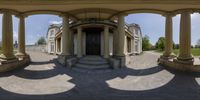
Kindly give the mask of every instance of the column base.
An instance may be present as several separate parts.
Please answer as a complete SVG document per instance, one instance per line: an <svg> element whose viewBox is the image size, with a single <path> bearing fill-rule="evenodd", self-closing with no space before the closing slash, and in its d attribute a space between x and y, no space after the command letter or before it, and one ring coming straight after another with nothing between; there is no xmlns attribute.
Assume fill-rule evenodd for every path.
<svg viewBox="0 0 200 100"><path fill-rule="evenodd" d="M17 69L18 68L20 68L25 67L29 65L31 61L29 56L27 56L27 57L21 60L17 59L18 58L10 60L6 60L0 59L0 64L1 62L0 67L1 65L0 69L0 72L5 72Z"/></svg>
<svg viewBox="0 0 200 100"><path fill-rule="evenodd" d="M164 55L161 55L160 58L168 60L166 59L172 59L176 57L176 55L174 54L172 54L168 56Z"/></svg>
<svg viewBox="0 0 200 100"><path fill-rule="evenodd" d="M23 53L19 52L14 55L18 58L23 58L29 56L25 53Z"/></svg>
<svg viewBox="0 0 200 100"><path fill-rule="evenodd" d="M167 68L179 71L188 72L200 72L200 65L190 64L186 64L185 62L181 62L176 59L168 59L170 60L162 59L160 57L159 61L159 65L163 66Z"/></svg>
<svg viewBox="0 0 200 100"><path fill-rule="evenodd" d="M5 60L10 60L15 59L17 58L13 55L7 56L3 54L1 54L0 57L0 59Z"/></svg>
<svg viewBox="0 0 200 100"><path fill-rule="evenodd" d="M114 61L114 63L112 65L114 65L115 68L119 67L119 68L126 67L130 62L129 56L113 56L113 58L111 58L116 60L110 60L110 61ZM114 64L114 63L116 63ZM119 63L119 64L118 64Z"/></svg>
<svg viewBox="0 0 200 100"><path fill-rule="evenodd" d="M59 55L57 60L58 60L59 63L67 67L70 67L71 68L77 61L78 60L77 57L70 55L61 55L63 54Z"/></svg>
<svg viewBox="0 0 200 100"><path fill-rule="evenodd" d="M18 60L17 58L8 60L2 59L0 59L1 64L7 64L15 62L19 61Z"/></svg>
<svg viewBox="0 0 200 100"><path fill-rule="evenodd" d="M108 59L110 57L106 55L107 56L102 56L106 59Z"/></svg>
<svg viewBox="0 0 200 100"><path fill-rule="evenodd" d="M183 59L181 58L176 58L178 59L174 59L173 62L184 64L191 65L193 65L194 61L194 58Z"/></svg>

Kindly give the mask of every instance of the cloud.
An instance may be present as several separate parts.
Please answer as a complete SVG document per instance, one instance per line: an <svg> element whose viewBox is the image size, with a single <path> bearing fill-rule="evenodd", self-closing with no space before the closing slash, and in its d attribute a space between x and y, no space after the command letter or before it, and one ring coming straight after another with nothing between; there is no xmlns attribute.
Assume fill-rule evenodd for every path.
<svg viewBox="0 0 200 100"><path fill-rule="evenodd" d="M197 13L193 13L195 14L191 14L191 18L193 18L194 19L199 17L199 14Z"/></svg>
<svg viewBox="0 0 200 100"><path fill-rule="evenodd" d="M13 35L14 41L17 41L18 39L18 33L15 31L13 31Z"/></svg>
<svg viewBox="0 0 200 100"><path fill-rule="evenodd" d="M63 22L61 21L49 21L50 24L61 24Z"/></svg>

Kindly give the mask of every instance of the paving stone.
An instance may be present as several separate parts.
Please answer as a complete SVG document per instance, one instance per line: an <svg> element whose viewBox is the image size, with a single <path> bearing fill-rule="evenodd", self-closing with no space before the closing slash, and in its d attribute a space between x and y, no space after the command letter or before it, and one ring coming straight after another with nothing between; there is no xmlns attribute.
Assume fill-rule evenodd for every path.
<svg viewBox="0 0 200 100"><path fill-rule="evenodd" d="M131 62L126 68L117 69L99 70L95 70L72 69L61 66L56 60L57 56L55 55L49 55L44 53L32 52L27 52L31 55L32 63L28 67L17 70L7 73L0 74L0 100L136 100L200 100L200 75L197 73L183 73L164 69L164 67L157 65L157 60L160 56L160 54L152 52L145 52L141 55L135 56L132 57Z"/></svg>

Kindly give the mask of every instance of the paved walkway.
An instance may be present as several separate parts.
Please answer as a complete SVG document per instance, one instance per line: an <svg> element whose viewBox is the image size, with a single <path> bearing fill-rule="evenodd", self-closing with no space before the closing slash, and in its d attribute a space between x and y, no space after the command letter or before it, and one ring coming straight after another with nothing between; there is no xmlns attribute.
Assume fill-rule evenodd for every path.
<svg viewBox="0 0 200 100"><path fill-rule="evenodd" d="M74 69L70 69L63 67L55 61L56 56L48 55L47 54L30 52L31 57L33 62L28 67L13 71L8 73L0 74L0 100L65 100L200 100L200 74L190 74L182 73L166 70L162 67L157 65L157 59L159 56L159 54L150 52L146 52L141 55L132 57L132 63L125 68L114 70L98 70L93 72L86 70Z"/></svg>

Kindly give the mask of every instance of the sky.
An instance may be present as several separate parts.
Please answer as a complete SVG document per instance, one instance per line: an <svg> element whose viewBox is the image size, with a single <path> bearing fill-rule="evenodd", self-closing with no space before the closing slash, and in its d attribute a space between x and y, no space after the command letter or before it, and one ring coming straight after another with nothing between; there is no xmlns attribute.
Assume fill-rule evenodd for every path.
<svg viewBox="0 0 200 100"><path fill-rule="evenodd" d="M165 33L165 17L162 16L158 14L142 13L140 14L131 14L127 16L126 17L125 19L126 23L130 24L131 23L135 23L140 25L142 33L143 36L148 35L150 39L150 42L154 45L158 39L160 37L164 37ZM30 16L25 19L26 31L26 44L34 44L41 36L45 36L46 38L47 31L50 24L59 24L63 21L62 20L60 17L53 15L34 15ZM194 45L196 44L198 39L200 39L200 14L195 13L191 15L192 17L192 28L191 26L192 32L192 45ZM178 15L173 17L173 40L177 45L179 42L179 35L180 19L180 15ZM19 19L14 16L13 17L13 35L14 41L16 41L18 37L18 27ZM2 14L0 14L0 40L1 42L2 34Z"/></svg>

